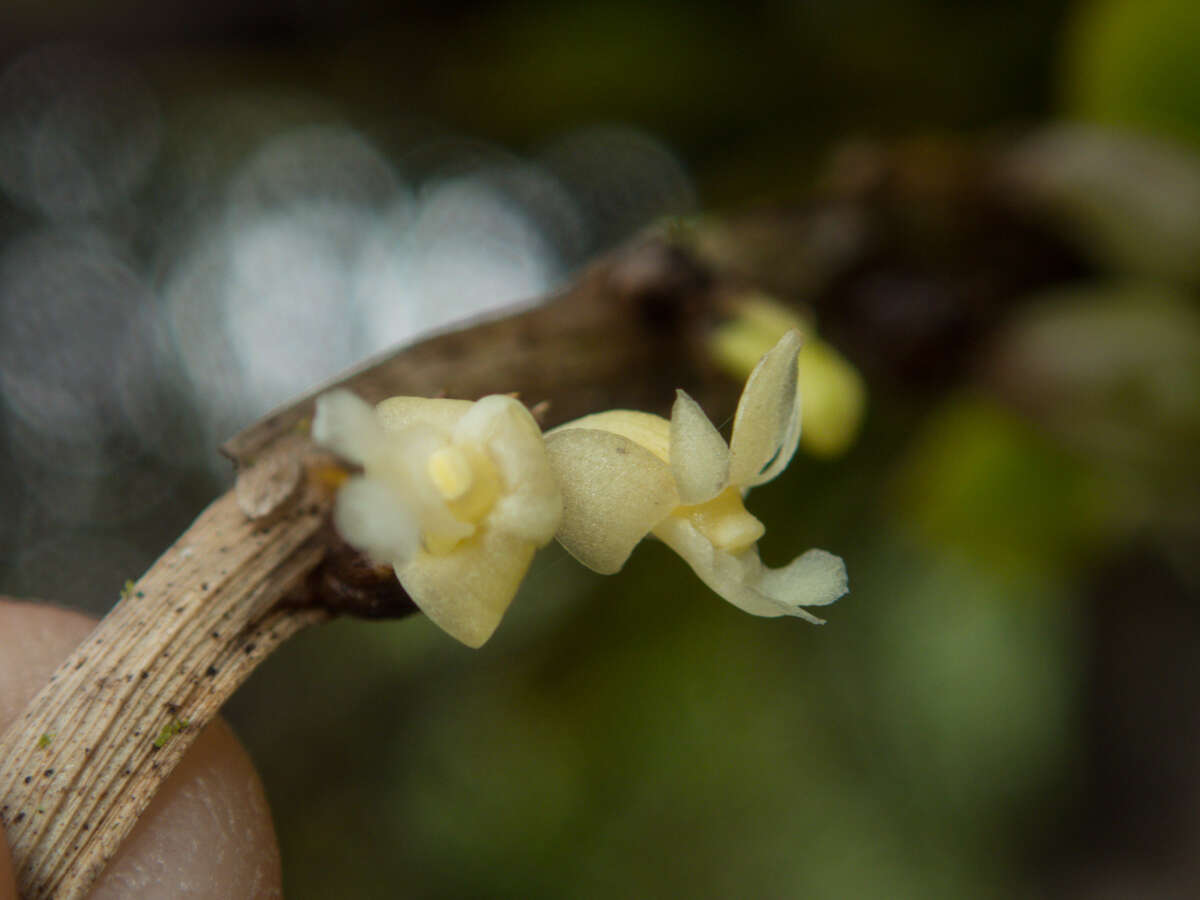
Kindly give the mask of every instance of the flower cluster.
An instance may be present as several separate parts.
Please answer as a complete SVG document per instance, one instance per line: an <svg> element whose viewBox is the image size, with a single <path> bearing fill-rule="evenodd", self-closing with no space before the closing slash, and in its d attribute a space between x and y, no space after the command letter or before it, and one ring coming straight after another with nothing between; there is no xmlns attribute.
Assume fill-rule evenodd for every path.
<svg viewBox="0 0 1200 900"><path fill-rule="evenodd" d="M676 551L711 589L746 612L762 616L794 615L821 622L803 608L831 603L848 591L843 561L822 550L810 550L778 570L763 566L756 547L765 527L743 507L744 493L781 473L795 452L801 429L796 363L800 337L793 330L759 361L742 392L729 445L690 396L680 390L670 419L624 409L586 416L543 435L527 409L512 397L490 396L474 402L395 396L373 409L349 392L338 391L319 397L312 433L318 442L364 470L340 492L334 522L346 540L379 561L389 563L416 604L445 631L469 646L481 646L495 630L538 548L554 537L583 564L601 573L618 572L639 541L652 534Z"/></svg>

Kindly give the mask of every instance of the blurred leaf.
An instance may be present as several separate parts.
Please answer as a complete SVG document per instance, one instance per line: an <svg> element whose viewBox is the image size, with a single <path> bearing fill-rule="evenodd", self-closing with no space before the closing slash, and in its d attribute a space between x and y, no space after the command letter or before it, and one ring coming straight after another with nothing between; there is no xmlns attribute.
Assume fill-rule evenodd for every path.
<svg viewBox="0 0 1200 900"><path fill-rule="evenodd" d="M1020 143L1010 152L1006 165L1007 175L1040 205L1047 216L1059 223L1065 232L1101 266L1132 275L1185 283L1200 282L1200 155L1186 146L1123 132L1084 126L1057 126L1038 133Z"/></svg>
<svg viewBox="0 0 1200 900"><path fill-rule="evenodd" d="M1148 526L1200 530L1200 386L1200 313L1192 296L1167 287L1143 283L1065 288L1032 299L1006 330L999 335L985 366L987 380L1005 399L1032 417L1047 432L1101 473L1110 496L1119 502L1108 507L1112 525L1128 530Z"/></svg>
<svg viewBox="0 0 1200 900"><path fill-rule="evenodd" d="M950 555L964 555L1000 571L1023 572L1063 568L1095 535L1103 522L1106 499L1097 492L1098 484L1085 467L1030 426L990 402L961 396L937 412L918 434L899 473L894 492L899 514L933 547Z"/></svg>
<svg viewBox="0 0 1200 900"><path fill-rule="evenodd" d="M1034 842L1054 832L1054 822L1043 814L1055 803L1047 789L1064 787L1063 771L1075 748L1073 707L1077 700L1082 665L1078 618L1067 583L1055 575L1030 570L999 572L994 566L884 533L857 564L857 601L870 607L858 613L853 636L832 636L843 664L837 699L850 708L842 716L852 719L865 777L877 780L875 791L892 797L887 806L911 828L924 830L926 840L963 856L980 853L980 880L1012 867L1002 859L1024 842Z"/></svg>
<svg viewBox="0 0 1200 900"><path fill-rule="evenodd" d="M1095 0L1079 4L1067 36L1063 90L1068 114L1098 123L1124 127L1200 142L1200 6L1192 0Z"/></svg>

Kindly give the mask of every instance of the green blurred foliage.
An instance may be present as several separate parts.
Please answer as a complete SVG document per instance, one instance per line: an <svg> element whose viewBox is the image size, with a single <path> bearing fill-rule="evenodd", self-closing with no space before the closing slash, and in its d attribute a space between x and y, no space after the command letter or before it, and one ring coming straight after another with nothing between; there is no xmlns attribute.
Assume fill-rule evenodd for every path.
<svg viewBox="0 0 1200 900"><path fill-rule="evenodd" d="M1068 114L1102 124L1136 129L1200 143L1200 7L1191 0L1095 0L1080 5L1067 39L1064 55L1063 90Z"/></svg>
<svg viewBox="0 0 1200 900"><path fill-rule="evenodd" d="M1129 535L1140 532L1193 540L1200 535L1200 331L1200 313L1193 293L1150 281L1079 285L1047 292L1035 298L999 335L987 365L989 385L1006 401L1023 410L1046 438L1054 440L1077 460L1086 460L1094 479L1087 494L1097 506L1092 517L1076 517L1077 523L1107 521L1098 532ZM1197 573L1194 561L1185 568Z"/></svg>
<svg viewBox="0 0 1200 900"><path fill-rule="evenodd" d="M1028 424L989 401L965 398L948 403L924 424L907 452L907 460L896 475L896 501L905 521L934 549L981 561L998 571L1020 573L1065 570L1104 534L1116 500L1106 497L1103 483L1079 457L1071 455Z"/></svg>

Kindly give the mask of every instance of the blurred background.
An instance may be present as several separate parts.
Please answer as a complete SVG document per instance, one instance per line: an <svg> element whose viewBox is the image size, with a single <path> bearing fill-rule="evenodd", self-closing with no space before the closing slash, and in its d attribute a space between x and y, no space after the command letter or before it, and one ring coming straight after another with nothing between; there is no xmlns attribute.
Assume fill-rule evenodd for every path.
<svg viewBox="0 0 1200 900"><path fill-rule="evenodd" d="M271 408L368 355L470 315L536 297L564 284L583 263L649 227L665 227L717 270L748 278L815 328L808 389L828 402L788 473L749 501L768 527L763 556L774 565L813 545L844 556L853 588L823 627L747 617L708 592L662 545L645 544L618 578L592 576L555 547L543 552L504 625L483 651L466 651L421 618L392 623L341 622L300 636L265 664L227 710L262 772L282 843L288 897L1200 897L1200 7L1190 0L844 0L691 5L261 0L196 4L6 0L0 19L0 591L101 613L232 479L217 444Z"/></svg>

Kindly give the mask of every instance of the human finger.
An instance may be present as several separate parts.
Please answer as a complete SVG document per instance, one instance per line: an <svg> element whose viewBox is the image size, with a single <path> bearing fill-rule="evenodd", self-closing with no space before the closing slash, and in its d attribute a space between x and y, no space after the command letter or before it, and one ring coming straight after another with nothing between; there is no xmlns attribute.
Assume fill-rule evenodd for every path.
<svg viewBox="0 0 1200 900"><path fill-rule="evenodd" d="M95 885L92 898L140 897L145 898L252 898L281 896L281 876L278 849L264 793L250 759L224 721L216 720L204 730L156 795ZM93 621L79 614L42 604L0 601L0 731L7 727L57 667L94 626ZM0 886L0 900L7 898Z"/></svg>

